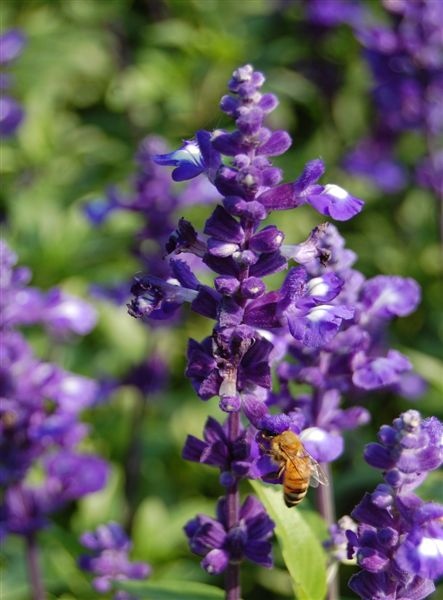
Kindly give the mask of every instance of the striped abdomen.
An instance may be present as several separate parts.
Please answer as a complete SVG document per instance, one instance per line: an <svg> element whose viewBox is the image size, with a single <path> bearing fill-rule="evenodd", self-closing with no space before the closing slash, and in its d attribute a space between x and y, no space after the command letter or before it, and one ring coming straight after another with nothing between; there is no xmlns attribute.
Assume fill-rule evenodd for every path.
<svg viewBox="0 0 443 600"><path fill-rule="evenodd" d="M309 464L304 460L298 460L297 470L289 460L284 472L283 485L284 500L287 507L293 507L298 505L304 498L306 496L309 485L310 477L310 471Z"/></svg>

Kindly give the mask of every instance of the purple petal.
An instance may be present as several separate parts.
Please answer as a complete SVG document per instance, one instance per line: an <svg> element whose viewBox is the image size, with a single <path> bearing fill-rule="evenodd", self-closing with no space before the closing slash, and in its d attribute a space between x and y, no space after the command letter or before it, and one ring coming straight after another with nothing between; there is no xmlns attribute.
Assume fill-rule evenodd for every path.
<svg viewBox="0 0 443 600"><path fill-rule="evenodd" d="M420 287L414 279L380 275L366 281L363 287L361 300L365 308L365 311L369 311L372 316L383 318L391 318L395 316L407 316L416 309L420 301Z"/></svg>
<svg viewBox="0 0 443 600"><path fill-rule="evenodd" d="M291 138L287 132L283 130L278 130L273 132L268 140L258 148L257 152L261 155L273 156L277 156L283 154L288 150L292 143Z"/></svg>
<svg viewBox="0 0 443 600"><path fill-rule="evenodd" d="M232 243L241 244L244 239L244 232L239 222L235 219L221 206L217 206L213 213L206 222L204 229L204 233L217 239Z"/></svg>
<svg viewBox="0 0 443 600"><path fill-rule="evenodd" d="M318 462L331 462L336 459L343 453L344 443L342 436L334 433L330 433L318 427L311 427L302 431L301 438L306 449Z"/></svg>
<svg viewBox="0 0 443 600"><path fill-rule="evenodd" d="M14 60L21 53L26 42L26 38L22 31L18 29L9 29L0 36L0 64L4 65Z"/></svg>
<svg viewBox="0 0 443 600"><path fill-rule="evenodd" d="M223 550L218 549L214 549L209 552L201 562L201 567L211 575L216 575L221 573L227 568L229 561L229 557L227 553Z"/></svg>
<svg viewBox="0 0 443 600"><path fill-rule="evenodd" d="M364 202L357 198L352 196L342 188L333 184L327 184L320 193L309 193L307 197L309 203L319 212L336 220L345 221L350 219L360 212L363 208Z"/></svg>
<svg viewBox="0 0 443 600"><path fill-rule="evenodd" d="M285 210L297 207L305 203L306 199L296 195L293 182L287 184L283 184L270 189L261 194L257 197L257 201L263 205L268 211L275 210Z"/></svg>

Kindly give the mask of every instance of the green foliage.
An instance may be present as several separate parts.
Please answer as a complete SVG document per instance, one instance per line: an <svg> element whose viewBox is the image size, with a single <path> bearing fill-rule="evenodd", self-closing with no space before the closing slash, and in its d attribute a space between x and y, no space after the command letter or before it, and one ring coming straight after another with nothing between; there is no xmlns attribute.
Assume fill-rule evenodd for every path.
<svg viewBox="0 0 443 600"><path fill-rule="evenodd" d="M165 135L172 147L199 129L221 127L227 122L217 107L233 68L248 61L267 73L267 89L279 95L280 107L272 116L272 127L289 128L294 140L293 149L275 162L284 169L287 182L295 179L306 161L321 155L325 160L329 179L367 200L360 217L339 227L359 257L357 267L369 277L381 272L416 277L423 289L423 302L417 313L393 325L392 345L403 350L430 385L418 407L424 415L443 416L440 350L443 330L441 315L441 261L436 222L437 206L431 194L412 183L404 193L386 196L363 181L346 175L340 166L342 155L374 125L369 100L370 77L362 64L358 44L345 27L314 36L302 22L302 2L215 0L18 0L0 3L1 28L21 27L29 40L23 55L10 68L15 81L11 92L25 107L26 119L15 138L2 142L0 166L2 234L33 272L33 283L46 289L56 284L93 302L100 313L97 330L61 353L58 348L48 348L39 332L31 332L32 343L42 358L56 355L62 366L92 377L118 377L154 349L167 356L171 367L170 389L160 397L150 398L140 425L143 460L135 492L134 557L153 562L153 583L140 584L149 598L217 598L221 592L207 585L197 557L191 556L181 527L197 512L211 513L220 489L216 470L182 461L181 448L188 432L199 437L207 414L218 414L216 402L200 403L183 377L186 337L202 338L208 331L207 321L187 317L174 331L150 331L127 315L125 309L90 297L90 284L112 284L131 277L141 267L129 251L140 222L137 216L117 213L103 227L92 229L81 212L85 201L103 196L110 184L129 192L137 144L148 134ZM84 416L91 428L86 450L99 452L112 463L112 475L106 489L59 514L55 525L41 536L43 570L51 599L91 600L90 579L76 568L79 533L111 518L124 523L130 509L125 494L124 463L141 399L128 387ZM314 600L324 597L325 559L319 542L326 532L313 511L285 509L278 491L254 484L278 524L278 538L299 597ZM374 423L346 437L346 454L334 466L337 514L349 513L364 491L373 489L382 479L361 460L363 444L374 440L377 428L413 405L388 393L379 393L367 403ZM245 600L280 600L294 594L276 549L278 567L271 572L248 565L244 571ZM2 594L5 600L24 600L29 597L21 541L10 537L2 544ZM312 210L301 208L293 222L289 213L276 214L276 221L287 232L286 243L298 243L319 220ZM406 164L413 164L421 147L417 136L410 135L399 150ZM428 500L439 499L442 474L434 473L419 492ZM319 80L309 75L324 63L333 83L327 93ZM192 209L192 215L200 225L208 215L208 207ZM343 583L341 598L353 597Z"/></svg>
<svg viewBox="0 0 443 600"><path fill-rule="evenodd" d="M223 591L215 587L204 584L185 581L169 581L165 583L134 582L122 583L118 587L129 592L141 599L154 600L176 600L180 597L180 600L213 600L225 598Z"/></svg>
<svg viewBox="0 0 443 600"><path fill-rule="evenodd" d="M264 505L268 513L276 524L275 532L280 545L285 564L291 576L295 595L298 600L323 600L326 595L326 556L316 534L301 510L292 508L286 508L281 491L271 486L266 486L256 481L251 481L252 487Z"/></svg>

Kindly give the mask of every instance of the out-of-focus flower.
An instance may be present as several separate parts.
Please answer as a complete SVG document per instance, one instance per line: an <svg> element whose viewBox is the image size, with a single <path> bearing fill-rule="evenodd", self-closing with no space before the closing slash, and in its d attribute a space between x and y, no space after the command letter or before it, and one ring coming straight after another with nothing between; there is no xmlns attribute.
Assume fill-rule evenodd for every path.
<svg viewBox="0 0 443 600"><path fill-rule="evenodd" d="M24 111L18 102L9 96L4 94L3 91L11 86L11 78L5 73L0 73L1 78L0 87L1 91L0 104L0 137L8 137L13 135L21 123L24 117ZM19 29L11 29L0 35L0 66L7 66L17 58L21 53L26 42L24 34Z"/></svg>
<svg viewBox="0 0 443 600"><path fill-rule="evenodd" d="M101 525L94 531L84 533L80 539L83 546L89 550L90 554L82 555L79 559L80 568L94 575L93 586L97 592L103 594L111 591L116 582L128 580L140 580L148 578L152 570L146 562L131 562L128 555L133 545L119 524L112 521L105 525ZM114 595L114 599L122 600L129 597L123 592L118 592Z"/></svg>
<svg viewBox="0 0 443 600"><path fill-rule="evenodd" d="M66 371L56 364L42 361L37 358L20 330L24 326L39 324L62 342L68 333L87 334L95 324L95 311L86 302L55 289L46 293L28 286L30 274L26 268L15 266L17 258L5 243L0 242L0 255L2 270L0 281L0 306L1 310L0 329L0 394L2 399L0 409L0 483L7 489L0 508L3 536L11 533L27 536L37 531L48 523L50 515L68 502L100 489L105 485L108 471L106 463L98 457L79 453L76 448L89 429L79 420L80 412L95 402L98 391L97 383L91 379ZM41 467L43 475L41 485L29 485L26 477L37 464Z"/></svg>

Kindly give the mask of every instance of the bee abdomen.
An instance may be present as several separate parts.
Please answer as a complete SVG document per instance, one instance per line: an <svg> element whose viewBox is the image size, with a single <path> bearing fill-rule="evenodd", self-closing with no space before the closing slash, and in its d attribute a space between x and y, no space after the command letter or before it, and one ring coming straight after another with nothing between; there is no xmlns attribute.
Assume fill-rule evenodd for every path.
<svg viewBox="0 0 443 600"><path fill-rule="evenodd" d="M284 500L287 507L292 507L296 506L303 500L307 493L307 487L295 490L284 490Z"/></svg>

